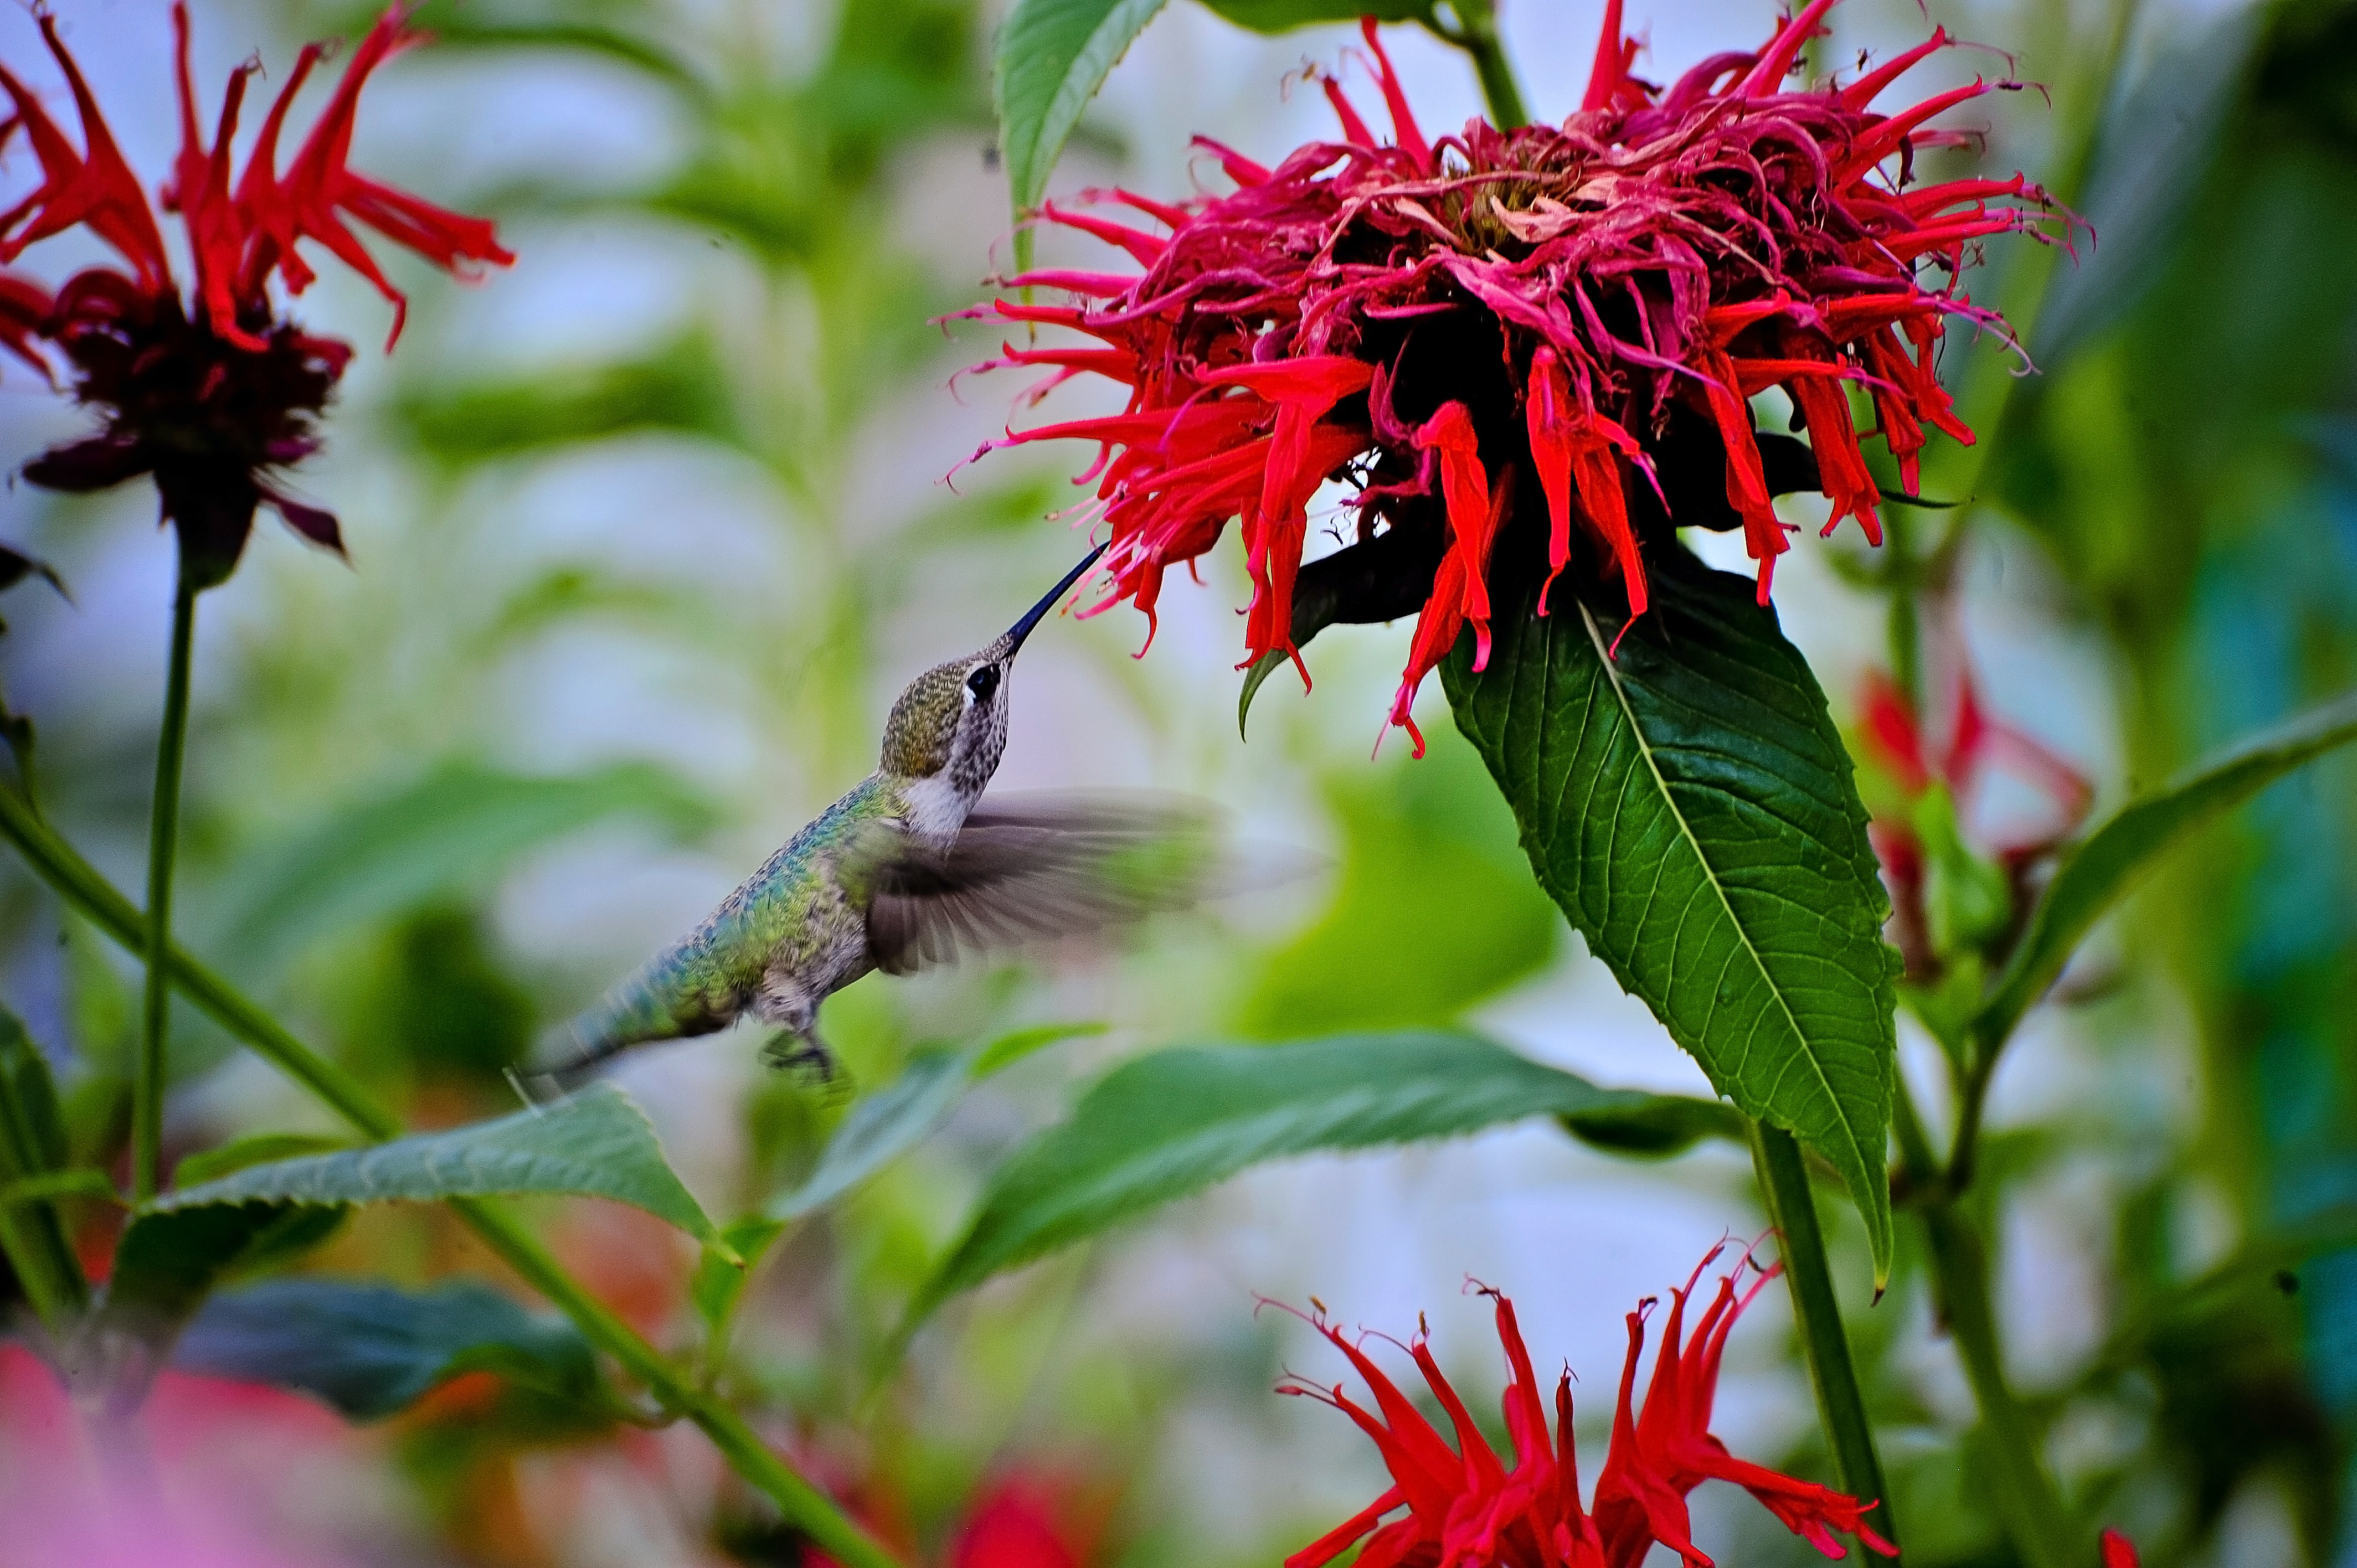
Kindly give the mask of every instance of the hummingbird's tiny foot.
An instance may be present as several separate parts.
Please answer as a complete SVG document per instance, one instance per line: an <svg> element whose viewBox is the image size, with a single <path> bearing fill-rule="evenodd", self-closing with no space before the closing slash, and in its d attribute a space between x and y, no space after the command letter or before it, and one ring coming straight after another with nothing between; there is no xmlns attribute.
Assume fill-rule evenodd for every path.
<svg viewBox="0 0 2357 1568"><path fill-rule="evenodd" d="M832 1097L838 1095L847 1098L853 1086L835 1058L812 1030L780 1032L762 1047L762 1059L771 1069L794 1074L805 1086Z"/></svg>

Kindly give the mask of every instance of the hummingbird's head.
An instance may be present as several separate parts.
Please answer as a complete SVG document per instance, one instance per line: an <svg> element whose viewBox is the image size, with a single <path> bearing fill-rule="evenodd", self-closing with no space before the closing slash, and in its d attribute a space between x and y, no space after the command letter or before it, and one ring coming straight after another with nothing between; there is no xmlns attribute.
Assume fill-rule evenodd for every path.
<svg viewBox="0 0 2357 1568"><path fill-rule="evenodd" d="M919 783L922 799L940 797L937 805L951 815L943 829L952 832L994 776L1004 751L1007 731L1007 691L1013 662L1027 636L1103 553L1100 545L1004 634L974 654L933 667L912 682L895 703L884 728L881 771Z"/></svg>

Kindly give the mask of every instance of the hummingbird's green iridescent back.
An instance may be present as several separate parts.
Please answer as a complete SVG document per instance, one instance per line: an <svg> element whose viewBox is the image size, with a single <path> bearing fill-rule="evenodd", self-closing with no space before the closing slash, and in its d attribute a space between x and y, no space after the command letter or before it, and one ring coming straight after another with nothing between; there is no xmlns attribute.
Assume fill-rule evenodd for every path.
<svg viewBox="0 0 2357 1568"><path fill-rule="evenodd" d="M863 911L848 897L836 866L862 832L899 813L898 793L884 778L871 775L803 827L694 930L654 959L573 1026L576 1046L602 1055L633 1043L712 1032L726 1026L754 1002L770 973L782 971L805 977L821 994L864 973Z"/></svg>

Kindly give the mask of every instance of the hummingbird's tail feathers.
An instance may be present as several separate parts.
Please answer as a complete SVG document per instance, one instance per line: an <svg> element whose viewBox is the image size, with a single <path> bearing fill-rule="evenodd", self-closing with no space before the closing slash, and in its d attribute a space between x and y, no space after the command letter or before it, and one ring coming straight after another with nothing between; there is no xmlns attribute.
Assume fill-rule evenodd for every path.
<svg viewBox="0 0 2357 1568"><path fill-rule="evenodd" d="M1236 856L1222 810L1209 802L1180 795L1125 790L989 796L976 806L947 850L931 850L912 840L875 871L867 918L867 938L877 966L895 974L1026 941L1096 933L1258 885L1258 876Z"/></svg>
<svg viewBox="0 0 2357 1568"><path fill-rule="evenodd" d="M537 1101L561 1096L581 1086L605 1063L641 1041L621 1034L598 1034L585 1026L597 1015L594 1012L552 1033L535 1053L533 1061L521 1072L520 1081L529 1098Z"/></svg>
<svg viewBox="0 0 2357 1568"><path fill-rule="evenodd" d="M579 1087L608 1060L640 1044L702 1035L727 1026L734 1016L715 1016L701 1010L683 1016L667 1006L652 978L653 965L609 993L604 999L545 1037L523 1076L533 1086L551 1085L561 1094Z"/></svg>

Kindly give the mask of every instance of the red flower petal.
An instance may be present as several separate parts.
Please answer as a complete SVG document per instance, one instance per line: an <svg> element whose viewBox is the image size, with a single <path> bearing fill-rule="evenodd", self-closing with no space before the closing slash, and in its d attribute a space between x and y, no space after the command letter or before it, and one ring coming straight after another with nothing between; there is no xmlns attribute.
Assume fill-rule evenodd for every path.
<svg viewBox="0 0 2357 1568"><path fill-rule="evenodd" d="M30 91L4 66L0 66L0 84L14 101L17 119L26 128L44 174L44 184L0 219L0 263L13 262L29 244L82 224L132 263L139 287L153 295L171 288L171 274L161 236L140 186L118 149L83 76L59 38L55 16L40 10L36 16L47 44L68 80L83 131L85 151L78 155Z"/></svg>
<svg viewBox="0 0 2357 1568"><path fill-rule="evenodd" d="M318 55L316 46L306 49L270 114L240 184L238 196L254 231L242 281L246 293L258 292L262 278L274 266L291 292L301 293L315 275L296 253L298 240L315 240L370 282L395 308L386 347L396 341L405 317L406 297L392 286L370 253L342 220L344 214L455 274L470 263L510 265L515 258L498 244L491 222L457 214L353 172L346 166L361 91L371 74L393 55L424 41L425 35L407 26L402 5L386 10L354 52L328 102L282 177L274 171L275 143L287 106Z"/></svg>

